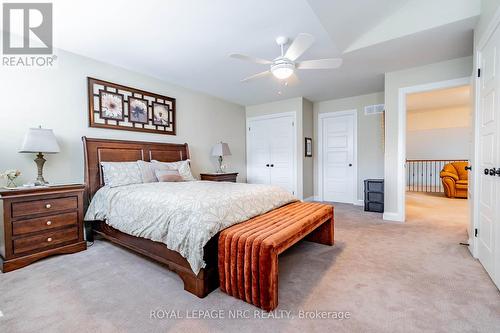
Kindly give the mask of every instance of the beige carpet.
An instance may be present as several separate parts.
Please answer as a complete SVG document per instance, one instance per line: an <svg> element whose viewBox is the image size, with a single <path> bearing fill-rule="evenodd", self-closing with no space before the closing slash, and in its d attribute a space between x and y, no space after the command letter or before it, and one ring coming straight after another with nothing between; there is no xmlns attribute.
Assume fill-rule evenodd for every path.
<svg viewBox="0 0 500 333"><path fill-rule="evenodd" d="M300 243L280 258L279 306L276 318L258 319L253 316L263 314L252 306L224 294L217 290L203 300L183 291L180 279L163 267L104 241L99 241L85 252L47 259L20 270L0 275L0 332L150 332L154 331L189 332L323 332L500 332L500 294L480 265L459 242L467 241L465 214L467 209L465 200L452 200L412 194L408 200L408 220L406 224L382 222L380 214L363 212L361 207L336 204L336 246L328 247L306 242ZM300 310L324 311L324 315L336 316L340 312L350 312L350 319L299 319ZM175 311L179 319L151 319L151 312L156 310ZM198 316L208 310L218 310L209 314L213 317L221 316L225 319L187 319L187 315ZM242 310L241 314L249 319L228 319L230 310ZM286 319L289 310L292 319Z"/></svg>

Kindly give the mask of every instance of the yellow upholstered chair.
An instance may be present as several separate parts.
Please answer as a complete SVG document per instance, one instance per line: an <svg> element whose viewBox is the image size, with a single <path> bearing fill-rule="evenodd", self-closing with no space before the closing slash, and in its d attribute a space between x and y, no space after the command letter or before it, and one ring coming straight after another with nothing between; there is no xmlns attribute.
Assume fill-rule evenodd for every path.
<svg viewBox="0 0 500 333"><path fill-rule="evenodd" d="M440 173L441 180L444 187L445 195L450 198L467 198L468 180L468 173L465 168L468 164L468 162L453 162L445 165Z"/></svg>

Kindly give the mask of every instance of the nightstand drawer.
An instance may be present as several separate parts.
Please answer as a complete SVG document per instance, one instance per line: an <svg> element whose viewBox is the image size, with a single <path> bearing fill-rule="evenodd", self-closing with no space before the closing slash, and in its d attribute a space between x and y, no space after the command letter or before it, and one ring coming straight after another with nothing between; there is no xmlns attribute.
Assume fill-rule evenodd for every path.
<svg viewBox="0 0 500 333"><path fill-rule="evenodd" d="M13 249L15 254L18 254L48 247L63 243L70 241L76 241L78 238L78 229L76 226L71 228L65 229L59 231L47 232L43 234L33 236L29 236L16 239L13 242Z"/></svg>
<svg viewBox="0 0 500 333"><path fill-rule="evenodd" d="M18 221L14 221L12 224L12 232L15 236L28 233L40 231L48 230L59 227L69 225L76 225L78 222L78 216L77 212L68 213L57 215L52 215L39 218L30 219Z"/></svg>
<svg viewBox="0 0 500 333"><path fill-rule="evenodd" d="M78 208L78 202L77 197L67 197L63 198L46 199L29 201L21 202L17 202L12 204L12 217L15 218L37 214L45 213L50 214L53 212L68 210Z"/></svg>

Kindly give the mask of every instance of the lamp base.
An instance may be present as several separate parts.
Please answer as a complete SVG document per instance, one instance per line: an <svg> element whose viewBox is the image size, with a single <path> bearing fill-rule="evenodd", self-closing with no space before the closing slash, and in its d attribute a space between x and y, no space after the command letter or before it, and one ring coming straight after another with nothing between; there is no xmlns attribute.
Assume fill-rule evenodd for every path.
<svg viewBox="0 0 500 333"><path fill-rule="evenodd" d="M222 166L223 161L223 157L221 156L219 156L218 159L219 164L216 173L223 173Z"/></svg>
<svg viewBox="0 0 500 333"><path fill-rule="evenodd" d="M37 186L43 186L48 185L48 182L44 179L43 174L43 167L46 161L46 159L44 159L42 152L38 153L36 160L35 158L34 160L37 166L38 171L38 175L36 180L34 181L34 185Z"/></svg>

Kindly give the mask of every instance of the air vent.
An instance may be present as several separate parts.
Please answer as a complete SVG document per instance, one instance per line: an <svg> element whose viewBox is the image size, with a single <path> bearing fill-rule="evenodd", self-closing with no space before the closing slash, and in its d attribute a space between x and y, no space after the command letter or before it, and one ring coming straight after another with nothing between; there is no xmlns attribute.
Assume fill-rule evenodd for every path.
<svg viewBox="0 0 500 333"><path fill-rule="evenodd" d="M375 104L377 105L373 105L365 106L364 111L365 115L370 115L379 114L383 113L385 108L384 104Z"/></svg>

